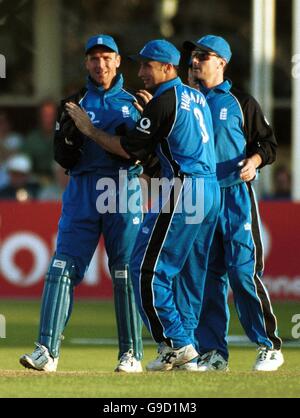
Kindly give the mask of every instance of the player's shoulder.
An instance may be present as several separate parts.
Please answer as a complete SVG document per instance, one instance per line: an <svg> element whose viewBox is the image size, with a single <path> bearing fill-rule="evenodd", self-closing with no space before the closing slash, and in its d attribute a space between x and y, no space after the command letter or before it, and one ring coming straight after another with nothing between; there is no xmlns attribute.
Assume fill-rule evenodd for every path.
<svg viewBox="0 0 300 418"><path fill-rule="evenodd" d="M132 108L134 107L134 103L137 102L143 107L145 106L144 102L140 99L138 95L136 94L137 90L131 88L123 87L122 87L119 92L116 98L117 98L118 102L127 107Z"/></svg>
<svg viewBox="0 0 300 418"><path fill-rule="evenodd" d="M123 86L119 92L118 97L121 101L122 100L128 101L133 103L134 102L138 101L138 97L136 93L137 91L137 90Z"/></svg>
<svg viewBox="0 0 300 418"><path fill-rule="evenodd" d="M238 100L242 107L244 107L247 105L252 105L256 107L258 104L258 103L254 97L249 93L242 90L236 87L232 87L230 91L231 95L235 97Z"/></svg>
<svg viewBox="0 0 300 418"><path fill-rule="evenodd" d="M87 92L87 88L85 87L83 87L68 96L61 100L61 104L63 105L68 102L71 101L78 103L85 95Z"/></svg>

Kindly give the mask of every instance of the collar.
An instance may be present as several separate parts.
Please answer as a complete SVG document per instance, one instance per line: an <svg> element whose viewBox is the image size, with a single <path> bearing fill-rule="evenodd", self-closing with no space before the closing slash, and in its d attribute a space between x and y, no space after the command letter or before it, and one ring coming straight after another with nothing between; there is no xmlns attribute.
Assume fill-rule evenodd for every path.
<svg viewBox="0 0 300 418"><path fill-rule="evenodd" d="M101 95L110 96L114 95L120 91L123 87L123 78L122 74L117 74L113 85L110 89L106 90L100 85L99 85L88 76L87 79L87 86L88 90L91 90Z"/></svg>
<svg viewBox="0 0 300 418"><path fill-rule="evenodd" d="M201 82L199 82L200 89L202 93L206 96L211 92L218 93L227 93L231 90L232 84L231 80L227 79L225 79L222 83L210 89L203 86Z"/></svg>
<svg viewBox="0 0 300 418"><path fill-rule="evenodd" d="M182 83L180 78L178 77L163 83L159 85L153 97L155 97L154 98L159 96L167 90Z"/></svg>

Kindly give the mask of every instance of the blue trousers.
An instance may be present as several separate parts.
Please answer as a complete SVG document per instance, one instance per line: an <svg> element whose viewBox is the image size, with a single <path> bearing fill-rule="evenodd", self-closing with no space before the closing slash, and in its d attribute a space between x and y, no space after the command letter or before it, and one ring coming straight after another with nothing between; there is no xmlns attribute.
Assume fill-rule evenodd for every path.
<svg viewBox="0 0 300 418"><path fill-rule="evenodd" d="M130 264L132 280L138 304L143 321L157 343L164 342L173 347L181 347L195 342L185 330L175 303L173 288L173 280L185 266L187 273L183 279L187 290L190 303L194 308L200 310L208 259L209 250L216 225L220 201L220 190L215 177L202 179L190 177L183 179L182 186L179 190L171 186L168 201L170 205L169 210L165 212L163 202L158 213L147 213L138 235ZM194 197L199 185L202 181L202 194L201 203L203 208L202 219L194 223L187 223L187 212L184 204L178 212L179 202L187 202L190 195Z"/></svg>
<svg viewBox="0 0 300 418"><path fill-rule="evenodd" d="M128 181L125 177L119 186L119 178L109 179L111 184L103 190L99 190L99 175L93 173L72 177L63 196L63 202L62 215L59 222L57 245L57 253L70 256L76 263L76 285L81 281L88 267L99 242L101 235L103 233L110 269L116 265L129 264L131 253L142 219L141 202L137 201L136 214L127 210L127 213L119 213L119 194L125 193L121 197L121 204L128 202L131 196L135 193L139 194L140 189L138 177L130 178L132 188L127 192ZM110 204L110 209L114 209L115 213L99 213L100 202Z"/></svg>
<svg viewBox="0 0 300 418"><path fill-rule="evenodd" d="M197 316L189 306L180 279L175 286L176 302L186 328L192 333L192 326L196 324L194 335L196 347L201 354L216 349L224 358L228 359L227 339L230 315L227 303L228 288L229 282L232 289L235 305L239 319L249 339L254 343L277 349L281 349L281 341L277 334L277 322L273 311L268 293L261 279L264 267L263 256L263 249L260 230L260 220L256 200L251 184L243 183L229 187L221 189L221 209L210 252L209 262L205 286L204 297L202 303L200 320L197 322Z"/></svg>

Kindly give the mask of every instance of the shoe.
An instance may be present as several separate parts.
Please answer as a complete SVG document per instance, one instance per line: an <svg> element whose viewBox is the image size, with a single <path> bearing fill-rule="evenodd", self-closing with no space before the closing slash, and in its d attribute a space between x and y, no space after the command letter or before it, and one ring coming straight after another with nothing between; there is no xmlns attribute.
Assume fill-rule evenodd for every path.
<svg viewBox="0 0 300 418"><path fill-rule="evenodd" d="M36 370L40 371L51 372L56 372L57 367L58 363L58 358L53 358L49 353L48 349L44 346L38 343L35 343L36 347L32 354L24 354L20 359L20 364L27 368Z"/></svg>
<svg viewBox="0 0 300 418"><path fill-rule="evenodd" d="M213 350L202 355L199 360L198 363L198 372L225 372L229 371L228 364L228 362L215 350Z"/></svg>
<svg viewBox="0 0 300 418"><path fill-rule="evenodd" d="M140 361L136 360L133 354L133 350L129 350L129 351L124 353L121 357L117 366L115 370L115 372L136 373L142 372L143 371L142 366Z"/></svg>
<svg viewBox="0 0 300 418"><path fill-rule="evenodd" d="M253 367L254 372L255 371L276 371L284 362L283 354L282 354L281 350L274 350L264 346L262 346L258 348L259 353L258 353L256 361Z"/></svg>
<svg viewBox="0 0 300 418"><path fill-rule="evenodd" d="M174 368L175 371L180 371L197 372L198 370L198 366L197 362L188 362L186 363L181 365Z"/></svg>
<svg viewBox="0 0 300 418"><path fill-rule="evenodd" d="M160 344L158 351L158 355L156 359L148 364L145 368L149 371L167 371L171 370L177 366L182 366L182 365L191 361L199 356L198 352L195 349L192 344L176 349L170 347L165 344Z"/></svg>

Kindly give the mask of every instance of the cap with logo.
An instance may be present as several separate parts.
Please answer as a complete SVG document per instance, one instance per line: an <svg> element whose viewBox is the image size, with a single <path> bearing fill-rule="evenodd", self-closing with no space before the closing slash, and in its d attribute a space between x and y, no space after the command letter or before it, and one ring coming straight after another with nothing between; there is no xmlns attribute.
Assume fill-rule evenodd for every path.
<svg viewBox="0 0 300 418"><path fill-rule="evenodd" d="M154 40L150 41L142 48L138 54L129 56L129 58L135 61L157 61L163 63L167 63L175 65L179 65L180 59L180 53L175 46L171 43L163 39L158 40Z"/></svg>
<svg viewBox="0 0 300 418"><path fill-rule="evenodd" d="M216 53L219 57L223 58L228 64L230 60L232 55L230 46L227 41L223 38L219 36L213 35L206 35L196 41L186 41L183 43L183 47L188 50L192 51L193 50L198 50L208 52L212 52Z"/></svg>
<svg viewBox="0 0 300 418"><path fill-rule="evenodd" d="M111 36L102 34L98 34L98 35L93 36L90 38L88 40L85 47L85 52L86 54L93 48L97 46L104 46L119 54L119 51L117 45L114 40Z"/></svg>

